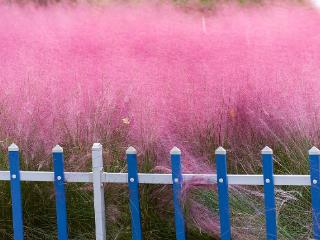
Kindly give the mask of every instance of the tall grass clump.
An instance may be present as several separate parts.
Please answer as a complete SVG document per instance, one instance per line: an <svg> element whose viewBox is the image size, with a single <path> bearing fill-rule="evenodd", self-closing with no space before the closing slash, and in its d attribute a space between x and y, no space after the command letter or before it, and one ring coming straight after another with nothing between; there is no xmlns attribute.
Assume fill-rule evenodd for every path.
<svg viewBox="0 0 320 240"><path fill-rule="evenodd" d="M65 147L67 170L86 170L90 168L90 148L93 142L103 142L105 164L108 171L127 171L123 153L128 145L134 145L140 153L140 170L147 172L170 172L168 153L172 146L177 145L183 151L183 172L214 173L213 151L220 144L229 150L229 165L231 173L258 173L261 169L259 151L266 144L275 149L277 173L308 173L306 153L311 145L319 145L320 117L320 13L307 4L268 3L240 8L234 5L223 5L211 12L185 11L169 5L141 4L109 4L102 6L82 4L71 5L61 4L44 7L31 5L19 6L14 4L0 5L0 138L2 146L1 160L5 161L4 151L10 142L16 142L23 151L24 169L51 169L50 153L52 146L58 143ZM217 236L218 228L215 187L201 188L194 183L185 187L185 205L189 234L195 239ZM310 235L308 190L278 189L277 196L280 212L280 238L297 238ZM259 189L236 189L232 191L232 204L235 237L240 239L243 233L247 239L257 239L263 225L263 210ZM163 231L174 237L174 230L166 219L172 212L163 211L171 199L161 199L164 193L170 193L170 189L145 187L143 201L145 222L146 236L150 239L162 239ZM112 204L109 213L113 231L108 232L116 239L128 239L130 223L126 203L115 188L107 201ZM77 198L87 215L72 220L74 239L92 239L91 233L85 233L83 222L93 223L93 213L87 209L91 206L90 186L80 186L83 191L90 191ZM292 217L293 206L302 206L298 215L304 215L306 220L299 221L299 216ZM40 194L38 188L25 193L32 201L32 195ZM71 213L81 214L75 205ZM30 220L30 228L40 225ZM44 196L53 198L48 191ZM72 188L71 193L80 194ZM51 210L44 199L43 204ZM126 189L123 185L116 189Z"/></svg>

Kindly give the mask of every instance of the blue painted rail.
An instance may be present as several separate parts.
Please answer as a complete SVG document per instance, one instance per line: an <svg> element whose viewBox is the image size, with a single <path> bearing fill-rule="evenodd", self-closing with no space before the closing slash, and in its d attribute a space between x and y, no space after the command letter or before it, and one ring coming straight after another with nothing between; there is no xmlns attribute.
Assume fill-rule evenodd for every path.
<svg viewBox="0 0 320 240"><path fill-rule="evenodd" d="M96 143L92 146L93 172L65 172L63 150L58 144L52 151L53 164L54 172L20 171L19 148L13 143L8 149L9 171L0 171L0 180L10 181L11 191L13 231L14 240L24 240L23 208L23 198L21 188L21 181L34 181L53 182L55 191L58 240L68 240L67 210L65 184L73 182L93 183L96 236L96 240L106 240L104 189L104 183L127 183L129 191L129 200L131 216L132 240L143 240L139 190L139 184L172 184L176 240L183 240L187 238L182 199L183 184L195 179L202 179L201 184L217 184L218 192L218 202L220 221L220 236L222 240L228 240L232 238L232 217L229 205L229 185L262 185L264 189L266 239L271 240L277 239L277 214L275 192L275 185L311 186L313 239L320 240L320 150L313 146L309 151L310 169L310 175L273 175L273 150L266 146L261 152L263 175L228 175L227 170L227 151L220 146L215 152L217 174L182 174L182 168L181 151L175 147L170 151L172 170L172 174L138 173L137 151L133 147L129 147L126 152L128 168L128 173L108 173L103 171L102 144Z"/></svg>

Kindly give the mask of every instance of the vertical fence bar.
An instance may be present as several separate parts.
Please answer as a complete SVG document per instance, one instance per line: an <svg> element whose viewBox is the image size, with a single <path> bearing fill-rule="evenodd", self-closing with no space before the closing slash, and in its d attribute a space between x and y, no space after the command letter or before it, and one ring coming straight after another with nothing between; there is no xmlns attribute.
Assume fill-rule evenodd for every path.
<svg viewBox="0 0 320 240"><path fill-rule="evenodd" d="M20 173L20 169L19 150L18 146L13 143L8 147L9 154L8 152L10 175L11 194L12 204L12 214L13 222L14 240L23 240L24 236L23 225L23 216L22 203L21 192Z"/></svg>
<svg viewBox="0 0 320 240"><path fill-rule="evenodd" d="M320 181L319 183L320 177L320 173L319 169L320 165L320 151L317 147L312 147L309 151L310 169L311 191L312 205L312 209L313 231L313 239L318 240L320 239L320 221L319 223L320 217L320 185L319 187Z"/></svg>
<svg viewBox="0 0 320 240"><path fill-rule="evenodd" d="M264 196L265 210L266 232L266 239L269 240L273 240L277 239L276 215L275 195L274 188L273 163L273 153L272 149L267 146L261 151L262 157L263 168L264 190Z"/></svg>
<svg viewBox="0 0 320 240"><path fill-rule="evenodd" d="M67 221L66 200L64 184L64 163L63 148L58 145L56 145L52 150L53 156L54 178L55 195L56 199L56 208L57 222L58 236L58 240L67 240L68 238Z"/></svg>
<svg viewBox="0 0 320 240"><path fill-rule="evenodd" d="M139 186L138 174L137 159L137 152L135 148L131 147L129 147L126 151L128 167L128 183L129 191L130 209L131 213L132 235L132 239L135 240L142 240L141 214L140 207Z"/></svg>
<svg viewBox="0 0 320 240"><path fill-rule="evenodd" d="M230 240L231 238L231 230L230 217L229 200L228 187L227 170L226 155L226 151L224 148L220 147L215 151L216 163L217 178L218 192L219 207L220 225L220 238L223 240Z"/></svg>
<svg viewBox="0 0 320 240"><path fill-rule="evenodd" d="M104 192L104 188L102 180L104 170L103 168L102 145L99 143L94 143L92 147L92 151L93 177L94 199L95 222L95 224L96 240L105 240L106 238L105 215L105 205Z"/></svg>
<svg viewBox="0 0 320 240"><path fill-rule="evenodd" d="M186 239L185 234L185 227L183 211L181 204L181 193L183 178L182 180L181 167L181 150L176 147L174 147L170 152L171 157L172 171L173 192L174 204L175 219L176 235L176 239L179 240L184 240Z"/></svg>

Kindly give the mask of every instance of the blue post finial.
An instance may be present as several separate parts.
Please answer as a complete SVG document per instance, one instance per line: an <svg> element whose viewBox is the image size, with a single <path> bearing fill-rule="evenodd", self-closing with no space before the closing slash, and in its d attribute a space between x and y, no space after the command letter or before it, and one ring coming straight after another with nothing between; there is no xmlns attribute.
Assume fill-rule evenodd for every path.
<svg viewBox="0 0 320 240"><path fill-rule="evenodd" d="M13 143L8 147L8 151L11 152L15 151L19 151L19 147L14 143Z"/></svg>

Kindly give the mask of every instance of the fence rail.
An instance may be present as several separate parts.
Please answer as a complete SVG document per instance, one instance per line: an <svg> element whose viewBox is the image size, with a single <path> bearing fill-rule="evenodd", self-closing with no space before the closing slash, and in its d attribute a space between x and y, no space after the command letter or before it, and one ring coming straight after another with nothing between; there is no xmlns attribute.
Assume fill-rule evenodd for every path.
<svg viewBox="0 0 320 240"><path fill-rule="evenodd" d="M274 175L274 185L281 186L311 186L310 175ZM263 175L241 175L227 174L228 182L229 185L264 185ZM139 183L142 184L155 184L172 185L172 174L144 173L138 173ZM44 171L20 171L20 180L29 182L54 182L54 172ZM194 183L200 185L208 185L217 183L217 174L182 174L183 182L186 183ZM70 183L93 183L93 172L64 172L65 182ZM128 183L128 173L110 173L104 172L101 179L102 183ZM10 181L10 171L0 171L0 181Z"/></svg>
<svg viewBox="0 0 320 240"><path fill-rule="evenodd" d="M182 185L188 183L203 185L218 184L218 195L220 222L220 239L232 239L228 189L228 185L259 185L264 187L266 239L277 239L276 210L274 191L274 186L311 186L312 202L312 218L314 239L320 239L320 151L315 146L309 150L310 168L310 175L273 175L273 154L272 149L265 147L261 152L261 157L263 168L263 175L241 175L227 174L227 153L221 146L215 151L217 174L181 174L181 152L175 146L171 151L172 174L138 173L137 162L137 152L132 146L126 150L128 167L128 173L115 173L103 172L102 145L96 142L92 148L92 172L64 172L64 157L63 150L58 144L53 150L53 172L41 171L20 171L19 148L13 143L8 149L9 171L0 171L0 181L10 181L11 191L14 240L24 240L21 181L36 182L53 182L55 187L58 240L68 240L67 210L64 183L92 183L93 187L96 235L96 240L105 240L107 228L105 220L104 183L110 183L127 184L129 189L129 199L131 215L132 235L132 240L141 240L142 236L139 188L139 184L161 184L172 185L175 216L176 240L186 240L185 226L180 198Z"/></svg>

